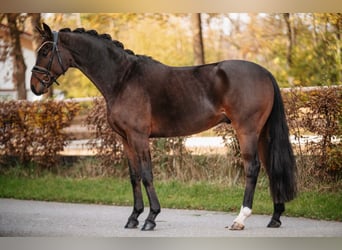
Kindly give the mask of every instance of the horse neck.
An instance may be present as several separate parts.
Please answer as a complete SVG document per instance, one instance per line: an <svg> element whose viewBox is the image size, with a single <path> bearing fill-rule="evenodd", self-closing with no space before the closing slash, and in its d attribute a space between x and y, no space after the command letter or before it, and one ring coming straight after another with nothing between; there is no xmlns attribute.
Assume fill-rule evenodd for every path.
<svg viewBox="0 0 342 250"><path fill-rule="evenodd" d="M94 83L106 100L112 95L116 85L121 82L125 73L132 64L132 60L129 59L129 55L120 48L115 46L114 44L110 44L110 41L106 41L96 37L92 37L87 34L83 34L65 33L65 43L63 44L69 51L73 59L71 66L77 68L81 71Z"/></svg>

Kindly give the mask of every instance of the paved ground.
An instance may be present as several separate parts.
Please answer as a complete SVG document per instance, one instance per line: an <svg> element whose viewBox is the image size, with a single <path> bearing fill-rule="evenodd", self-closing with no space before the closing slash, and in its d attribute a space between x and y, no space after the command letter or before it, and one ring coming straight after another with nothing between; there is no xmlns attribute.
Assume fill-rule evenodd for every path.
<svg viewBox="0 0 342 250"><path fill-rule="evenodd" d="M229 225L235 217L235 214L220 212L189 210L163 209L157 220L157 226L155 230L151 232L144 232L137 229L132 229L128 230L123 228L127 218L131 211L131 207L124 207L100 205L73 204L65 203L32 201L28 201L9 199L0 199L0 236L86 236L91 237L95 236L106 237L120 236L129 237L251 237L316 237L327 236L342 237L342 222L335 222L321 221L299 218L283 217L283 226L278 229L270 229L265 227L271 216L254 215L248 219L246 227L244 231L230 231L224 227ZM148 212L146 211L141 217L141 225Z"/></svg>

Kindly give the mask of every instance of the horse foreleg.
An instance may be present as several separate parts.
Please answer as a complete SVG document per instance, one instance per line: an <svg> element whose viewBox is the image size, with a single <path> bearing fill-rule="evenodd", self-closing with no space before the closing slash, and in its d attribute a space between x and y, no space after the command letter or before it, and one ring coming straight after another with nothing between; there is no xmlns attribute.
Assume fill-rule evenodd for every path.
<svg viewBox="0 0 342 250"><path fill-rule="evenodd" d="M152 230L156 227L155 219L160 212L160 205L153 183L153 177L151 160L150 151L148 150L143 152L144 158L143 156L142 165L142 180L146 190L149 201L150 207L150 211L148 216L143 227L142 226L142 230Z"/></svg>
<svg viewBox="0 0 342 250"><path fill-rule="evenodd" d="M257 152L257 140L256 136L240 136L239 140L240 144L240 147L244 164L245 172L246 183L243 201L239 215L236 218L233 223L229 228L231 230L243 230L245 226L245 220L250 216L252 212L253 198L259 172L260 168L260 164Z"/></svg>
<svg viewBox="0 0 342 250"><path fill-rule="evenodd" d="M141 138L136 135L131 138L135 138L128 143L127 143L125 147L129 161L131 181L133 189L134 201L134 206L133 211L127 222L126 227L129 228L133 228L137 227L138 223L137 217L143 212L144 205L142 197L140 181L142 181L146 190L149 201L150 207L150 211L148 216L141 230L152 230L156 227L155 219L160 212L160 204L156 193L154 188L153 181L152 166L148 138Z"/></svg>
<svg viewBox="0 0 342 250"><path fill-rule="evenodd" d="M133 228L137 228L137 227L139 223L138 218L140 214L144 211L144 206L141 189L141 172L137 164L134 164L135 161L132 158L132 156L127 155L128 157L130 174L130 178L133 192L133 196L134 202L132 214L129 217L127 222L125 226L125 228L131 229Z"/></svg>
<svg viewBox="0 0 342 250"><path fill-rule="evenodd" d="M123 140L123 143L126 155L128 159L129 171L130 175L130 179L132 187L133 195L133 201L134 203L132 212L128 219L127 224L126 222L125 228L131 229L133 228L137 228L137 227L139 223L138 218L140 214L144 212L144 206L141 188L141 167L139 164L139 160L132 145L128 144L127 140Z"/></svg>

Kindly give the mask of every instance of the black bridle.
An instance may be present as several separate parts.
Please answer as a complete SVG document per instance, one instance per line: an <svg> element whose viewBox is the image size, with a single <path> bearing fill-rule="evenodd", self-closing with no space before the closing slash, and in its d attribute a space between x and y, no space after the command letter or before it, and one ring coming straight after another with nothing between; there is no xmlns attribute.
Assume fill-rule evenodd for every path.
<svg viewBox="0 0 342 250"><path fill-rule="evenodd" d="M48 64L46 68L39 66L35 65L30 72L34 73L43 74L45 78L40 78L35 74L33 74L34 77L39 80L39 81L45 88L49 88L54 82L58 85L60 84L57 81L58 75L57 77L50 72L53 61L55 55L57 55L58 62L62 70L62 74L64 74L66 70L65 69L62 63L62 59L57 45L58 37L58 32L52 32L53 36L53 41L47 41L42 44L37 50L37 54L38 53L40 49L50 42L53 46L51 56L49 60Z"/></svg>

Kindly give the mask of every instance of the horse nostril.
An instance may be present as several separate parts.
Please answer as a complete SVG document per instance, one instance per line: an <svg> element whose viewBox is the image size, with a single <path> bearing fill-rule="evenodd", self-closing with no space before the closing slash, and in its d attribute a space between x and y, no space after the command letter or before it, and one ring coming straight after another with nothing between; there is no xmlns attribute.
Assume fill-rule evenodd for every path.
<svg viewBox="0 0 342 250"><path fill-rule="evenodd" d="M39 95L39 94L36 90L34 86L31 84L31 90L35 95Z"/></svg>
<svg viewBox="0 0 342 250"><path fill-rule="evenodd" d="M38 96L43 94L44 90L43 92L44 88L42 88L40 83L34 84L35 83L31 83L31 90L34 94ZM38 85L41 87L37 88L37 86Z"/></svg>

